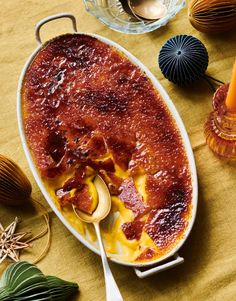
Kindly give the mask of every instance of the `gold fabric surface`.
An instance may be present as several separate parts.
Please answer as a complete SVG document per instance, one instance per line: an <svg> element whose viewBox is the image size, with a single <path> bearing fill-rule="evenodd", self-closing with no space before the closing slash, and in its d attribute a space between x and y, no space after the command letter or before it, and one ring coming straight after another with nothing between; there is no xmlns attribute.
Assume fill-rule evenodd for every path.
<svg viewBox="0 0 236 301"><path fill-rule="evenodd" d="M131 52L152 71L171 97L185 124L193 147L199 178L199 201L196 221L189 238L178 253L185 259L184 264L146 279L139 280L131 268L111 263L112 270L125 300L156 301L232 301L236 299L236 165L221 161L215 157L206 145L203 133L203 126L208 113L211 109L212 92L206 82L201 81L188 88L180 88L169 82L162 75L157 64L157 56L161 47L166 40L177 34L192 34L201 40L207 47L210 59L208 71L210 75L226 82L230 80L231 72L236 54L236 35L234 31L218 35L208 35L200 33L191 26L187 18L187 8L183 9L168 25L154 32L142 35L126 35L112 31L85 11L82 0L73 1L53 0L1 1L0 50L1 69L0 74L0 153L13 159L22 167L33 185L33 198L46 205L51 218L52 238L51 247L48 254L38 265L44 273L58 276L67 280L78 282L80 286L80 294L73 300L88 301L105 301L105 293L102 266L99 257L86 248L71 235L48 206L35 182L27 164L19 136L16 114L16 93L19 76L25 62L37 45L34 34L35 24L46 16L62 12L71 12L76 16L78 31L96 33L113 40ZM32 207L13 209L0 206L0 222L7 226L17 215L23 219L18 229L27 229L35 234L43 228L43 221L40 212L35 211ZM61 19L50 23L42 29L43 42L56 35L71 31L70 21ZM32 248L22 254L22 259L33 260L41 251L47 237L34 243ZM0 265L0 274L6 266L8 262Z"/></svg>

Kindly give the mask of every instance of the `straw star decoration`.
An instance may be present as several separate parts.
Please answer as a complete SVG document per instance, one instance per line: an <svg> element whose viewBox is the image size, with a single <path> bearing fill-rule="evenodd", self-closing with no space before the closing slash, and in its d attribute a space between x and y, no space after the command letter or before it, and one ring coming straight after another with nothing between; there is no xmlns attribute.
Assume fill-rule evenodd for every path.
<svg viewBox="0 0 236 301"><path fill-rule="evenodd" d="M18 220L17 216L14 221L5 229L3 227L1 223L0 224L0 263L2 263L7 257L11 258L15 262L19 261L20 250L30 247L28 243L20 241L29 233L25 232L15 233L18 221Z"/></svg>

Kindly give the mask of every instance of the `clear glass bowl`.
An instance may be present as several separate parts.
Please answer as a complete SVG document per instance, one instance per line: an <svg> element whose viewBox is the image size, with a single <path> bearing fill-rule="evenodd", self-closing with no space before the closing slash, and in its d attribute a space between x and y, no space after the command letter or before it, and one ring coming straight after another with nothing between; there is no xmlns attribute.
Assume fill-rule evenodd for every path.
<svg viewBox="0 0 236 301"><path fill-rule="evenodd" d="M172 18L184 7L186 0L164 0L163 2L166 6L168 11L166 16L156 21L139 21L128 14L124 10L120 0L84 0L85 6L88 12L94 16L110 28L119 32L130 34L139 34L153 31L157 29L162 26L166 25L169 21Z"/></svg>

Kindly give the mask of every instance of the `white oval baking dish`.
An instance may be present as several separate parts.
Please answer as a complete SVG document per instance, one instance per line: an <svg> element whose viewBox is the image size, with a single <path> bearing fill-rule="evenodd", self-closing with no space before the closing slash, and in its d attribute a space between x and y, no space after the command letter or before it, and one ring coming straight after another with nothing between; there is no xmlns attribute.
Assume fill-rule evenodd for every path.
<svg viewBox="0 0 236 301"><path fill-rule="evenodd" d="M135 57L125 49L116 43L104 37L94 34L82 33L84 34L95 37L104 43L112 46L129 58L129 60L140 68L151 80L165 102L175 120L181 134L187 155L192 179L192 187L193 191L192 196L192 215L183 237L172 251L168 253L162 258L143 263L131 263L111 258L112 261L126 266L134 267L136 273L138 277L143 278L164 270L168 269L181 263L185 260L177 254L178 251L186 240L193 226L195 219L197 207L198 193L198 189L196 169L193 153L187 133L183 123L174 105L168 95L159 82L149 70ZM71 19L73 24L74 34L78 34L76 27L76 20L74 16L68 13L63 13L47 17L40 21L36 26L36 40L38 41L39 45L29 58L26 63L21 74L19 81L17 93L17 109L18 125L24 151L31 170L36 181L42 193L52 209L61 221L78 240L95 253L99 254L99 250L94 245L90 243L71 226L56 206L43 184L39 173L35 165L26 141L23 123L21 91L24 77L29 66L36 55L43 46L40 36L40 28L46 23L53 20L66 17Z"/></svg>

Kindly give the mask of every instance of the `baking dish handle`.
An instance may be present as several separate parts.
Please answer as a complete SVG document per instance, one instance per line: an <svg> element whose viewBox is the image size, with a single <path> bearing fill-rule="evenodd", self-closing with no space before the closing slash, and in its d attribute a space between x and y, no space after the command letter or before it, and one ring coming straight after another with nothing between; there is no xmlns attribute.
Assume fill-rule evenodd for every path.
<svg viewBox="0 0 236 301"><path fill-rule="evenodd" d="M35 34L37 42L41 45L42 43L40 34L40 30L43 25L51 21L62 18L67 18L71 19L74 31L74 32L78 32L77 31L76 19L75 16L69 13L60 13L58 14L52 15L45 18L38 22L35 29Z"/></svg>
<svg viewBox="0 0 236 301"><path fill-rule="evenodd" d="M140 270L140 268L134 268L135 272L138 277L142 279L155 274L166 270L176 266L184 262L184 258L180 257L177 252L174 256L174 259L171 261L163 263L161 263L157 266L149 268L151 269Z"/></svg>

